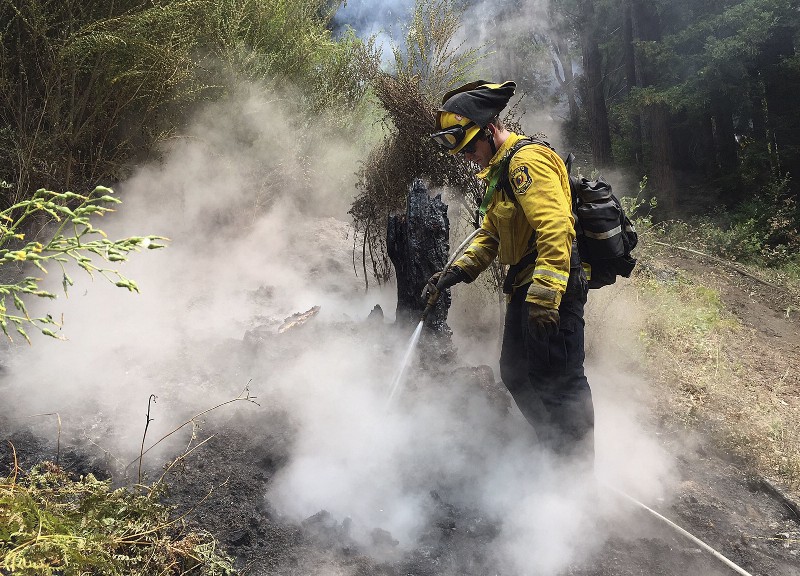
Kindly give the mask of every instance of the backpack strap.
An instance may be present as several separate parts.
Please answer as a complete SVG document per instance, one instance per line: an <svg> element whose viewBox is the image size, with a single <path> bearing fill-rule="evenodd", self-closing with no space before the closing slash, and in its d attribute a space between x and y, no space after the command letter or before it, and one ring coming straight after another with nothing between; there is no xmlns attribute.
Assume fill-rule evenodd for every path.
<svg viewBox="0 0 800 576"><path fill-rule="evenodd" d="M499 184L513 202L518 203L516 198L510 185L509 174L510 162L513 156L521 149L526 146L533 145L539 145L544 146L555 152L555 149L546 141L529 137L523 137L508 151L502 160L498 171L499 175Z"/></svg>
<svg viewBox="0 0 800 576"><path fill-rule="evenodd" d="M509 171L510 161L514 154L524 147L530 145L542 145L555 152L554 148L547 141L525 137L516 143L503 159L506 164L502 167L500 184L513 203L520 205L511 187L509 177ZM576 231L580 225L576 215L577 196L573 189L574 179L570 174L572 165L576 156L570 152L564 162L570 184L570 190L572 198L572 210L575 221ZM524 262L520 261L521 266L515 267L510 267L504 285L504 290L512 288L515 277L522 269L526 265L535 261L537 254L535 250L521 260L531 259ZM571 251L571 261L582 262L578 253L577 237L573 241ZM575 274L580 274L582 270L581 266L570 266L570 278ZM529 248L533 247L536 235L535 231L530 240ZM567 284L572 285L572 281Z"/></svg>
<svg viewBox="0 0 800 576"><path fill-rule="evenodd" d="M497 179L492 179L491 184L502 187L506 194L514 204L520 205L510 185L509 174L510 160L523 147L534 144L546 146L552 150L553 148L547 142L527 137L523 137L506 153L497 171ZM518 274L526 267L536 262L538 255L535 249L527 254L518 262L508 268L503 285L503 292L506 294L511 294ZM535 243L536 234L534 230L529 241L528 249L532 249Z"/></svg>
<svg viewBox="0 0 800 576"><path fill-rule="evenodd" d="M476 215L476 222L478 219L478 215L485 216L488 206L498 187L502 188L515 204L519 204L510 187L509 176L508 173L511 159L517 151L525 146L533 144L542 145L547 147L554 151L553 147L545 141L527 137L523 137L504 155L489 181L486 192Z"/></svg>
<svg viewBox="0 0 800 576"><path fill-rule="evenodd" d="M572 175L571 174L571 171L572 165L575 159L575 158L574 154L570 152L564 161L567 171L568 176Z"/></svg>

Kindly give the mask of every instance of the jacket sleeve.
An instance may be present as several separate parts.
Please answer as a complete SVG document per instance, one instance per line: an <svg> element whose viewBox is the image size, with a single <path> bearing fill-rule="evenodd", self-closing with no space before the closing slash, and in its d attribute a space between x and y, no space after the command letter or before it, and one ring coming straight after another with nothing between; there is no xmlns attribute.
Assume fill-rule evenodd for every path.
<svg viewBox="0 0 800 576"><path fill-rule="evenodd" d="M454 264L465 272L469 278L468 282L474 281L480 273L488 267L496 256L498 252L498 236L496 228L488 214L483 221L481 228L482 232L476 236L464 253Z"/></svg>
<svg viewBox="0 0 800 576"><path fill-rule="evenodd" d="M563 163L554 152L539 146L530 146L522 149L512 158L509 168L509 179L514 193L536 235L535 243L537 256L526 301L533 302L549 308L558 308L569 277L572 244L575 234L568 179Z"/></svg>

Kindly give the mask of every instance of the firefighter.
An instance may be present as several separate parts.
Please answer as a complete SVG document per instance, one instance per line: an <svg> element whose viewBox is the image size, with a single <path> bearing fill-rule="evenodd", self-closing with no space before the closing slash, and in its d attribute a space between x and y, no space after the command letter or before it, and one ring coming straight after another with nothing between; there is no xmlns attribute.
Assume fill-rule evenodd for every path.
<svg viewBox="0 0 800 576"><path fill-rule="evenodd" d="M592 463L594 415L591 392L584 370L584 307L587 297L587 281L577 253L568 174L561 158L544 143L523 146L508 161L507 154L523 136L509 131L498 118L515 91L515 82L494 83L478 80L446 93L436 117L436 132L430 137L451 154L461 154L482 168L476 175L488 185L480 211L485 214L478 234L461 257L448 269L433 276L429 282L430 290L443 290L461 282L471 282L497 258L501 264L509 266L504 285L507 303L500 361L501 379L542 444L558 455L583 457Z"/></svg>

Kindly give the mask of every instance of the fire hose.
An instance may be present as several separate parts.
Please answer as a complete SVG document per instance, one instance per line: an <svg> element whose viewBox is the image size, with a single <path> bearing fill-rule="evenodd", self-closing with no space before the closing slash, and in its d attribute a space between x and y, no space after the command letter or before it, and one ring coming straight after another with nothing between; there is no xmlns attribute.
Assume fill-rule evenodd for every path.
<svg viewBox="0 0 800 576"><path fill-rule="evenodd" d="M441 271L444 272L450 268L460 254L478 234L483 233L491 236L491 233L481 228L477 228L464 239L455 250ZM442 291L441 286L437 284L435 290L430 290L427 294L427 303L422 315L421 320L424 322L438 301ZM426 293L424 289L422 297L426 297Z"/></svg>
<svg viewBox="0 0 800 576"><path fill-rule="evenodd" d="M668 519L639 501L619 490L608 485L604 485L607 489L620 496L637 506L643 509L668 525L676 531L693 542L734 571L742 576L753 576L751 574L739 566L698 538Z"/></svg>

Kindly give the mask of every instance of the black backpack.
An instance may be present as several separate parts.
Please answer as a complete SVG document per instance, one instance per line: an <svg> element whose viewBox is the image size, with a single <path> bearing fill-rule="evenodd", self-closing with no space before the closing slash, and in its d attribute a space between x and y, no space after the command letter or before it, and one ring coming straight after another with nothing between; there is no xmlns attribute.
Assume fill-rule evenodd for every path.
<svg viewBox="0 0 800 576"><path fill-rule="evenodd" d="M617 276L629 277L636 264L636 259L631 256L631 251L637 246L638 238L634 225L626 215L617 197L613 194L611 185L601 179L593 180L572 176L571 171L574 155L570 153L564 161L569 175L578 250L587 275L589 288L594 289L615 283ZM504 160L506 164L506 171L511 158L518 150L527 145L538 144L553 149L546 141L524 138L514 145ZM510 193L510 185L506 176L503 184ZM516 200L514 193L509 195Z"/></svg>

